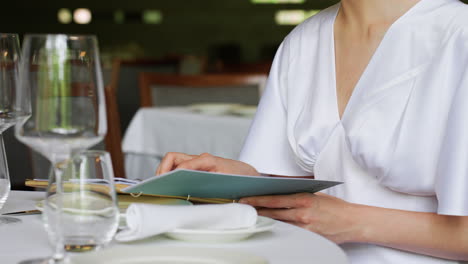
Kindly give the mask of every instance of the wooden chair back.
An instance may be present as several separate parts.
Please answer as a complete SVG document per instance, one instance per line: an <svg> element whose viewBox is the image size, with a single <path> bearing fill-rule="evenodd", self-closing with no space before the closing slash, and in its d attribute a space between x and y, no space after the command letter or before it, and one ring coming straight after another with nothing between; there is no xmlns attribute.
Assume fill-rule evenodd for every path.
<svg viewBox="0 0 468 264"><path fill-rule="evenodd" d="M156 60L114 60L111 75L110 87L115 93L117 102L117 106L120 116L120 128L122 134L140 106L140 95L138 89L138 75L142 72L152 72L174 74L178 74L181 57L168 57L168 58Z"/></svg>
<svg viewBox="0 0 468 264"><path fill-rule="evenodd" d="M267 74L268 76L272 63L272 61L264 61L260 62L249 63L231 64L223 64L220 72L229 73L250 73Z"/></svg>
<svg viewBox="0 0 468 264"><path fill-rule="evenodd" d="M122 141L122 134L120 130L120 116L118 111L116 94L114 90L109 85L105 87L106 108L107 116L107 127L108 131L105 138L105 146L106 150L110 153L115 177L126 178L125 171L124 161L124 157L123 152L121 147Z"/></svg>
<svg viewBox="0 0 468 264"><path fill-rule="evenodd" d="M111 155L113 166L115 176L125 178L124 154L121 147L122 141L122 136L131 119L139 108L138 74L143 71L149 71L173 73L178 72L180 60L178 57L171 57L157 60L114 60L110 76L110 84L105 86L105 90L107 114L108 130L105 139L105 148Z"/></svg>
<svg viewBox="0 0 468 264"><path fill-rule="evenodd" d="M226 103L226 99L231 100L230 96L231 90L236 97L248 97L255 93L256 97L252 100L247 99L248 104L256 104L265 85L267 77L267 74L247 73L213 74L187 75L161 74L155 73L144 72L139 74L140 102L142 107L148 107L158 104L153 101L152 90L152 86L162 86L167 88L170 92L172 88L181 87L185 89L180 92L191 93L185 97L191 97L187 100L194 100L190 103L207 102L209 101L214 102L218 101ZM248 95L234 94L241 89L247 87L250 91ZM196 96L200 88L205 88L204 96ZM216 98L208 99L206 95L217 94L223 96ZM222 88L226 88L221 93L217 93Z"/></svg>

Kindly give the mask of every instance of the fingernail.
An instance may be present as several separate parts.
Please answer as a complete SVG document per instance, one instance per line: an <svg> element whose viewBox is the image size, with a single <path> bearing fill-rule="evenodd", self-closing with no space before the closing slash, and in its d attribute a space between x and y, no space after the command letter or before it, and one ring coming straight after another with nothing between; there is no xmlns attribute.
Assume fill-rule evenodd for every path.
<svg viewBox="0 0 468 264"><path fill-rule="evenodd" d="M238 203L244 204L248 204L248 200L243 198L239 200Z"/></svg>

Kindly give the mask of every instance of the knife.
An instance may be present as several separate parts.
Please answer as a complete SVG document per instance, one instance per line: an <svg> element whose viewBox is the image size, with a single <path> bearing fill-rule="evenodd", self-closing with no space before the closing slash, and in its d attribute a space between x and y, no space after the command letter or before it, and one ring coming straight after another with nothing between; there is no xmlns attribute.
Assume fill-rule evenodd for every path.
<svg viewBox="0 0 468 264"><path fill-rule="evenodd" d="M26 215L41 214L41 211L39 210L28 210L24 211L20 211L7 213L1 214L4 215L10 215L15 216L22 215Z"/></svg>

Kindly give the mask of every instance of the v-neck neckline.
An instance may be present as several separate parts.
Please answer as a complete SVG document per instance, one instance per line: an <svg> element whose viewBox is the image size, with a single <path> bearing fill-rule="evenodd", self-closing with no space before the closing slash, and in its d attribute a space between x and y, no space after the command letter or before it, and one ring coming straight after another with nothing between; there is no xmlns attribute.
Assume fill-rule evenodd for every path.
<svg viewBox="0 0 468 264"><path fill-rule="evenodd" d="M334 114L339 124L345 123L347 118L350 114L349 112L351 111L352 105L361 89L360 88L367 78L369 70L372 69L374 62L381 54L381 48L387 37L394 27L402 21L416 9L427 0L420 0L403 14L403 15L398 18L389 26L377 47L371 57L356 83L343 111L343 112L340 118L340 112L338 100L337 81L336 61L335 40L335 25L338 14L341 8L341 3L338 3L334 14L330 19L329 28L329 32L331 32L331 54L330 59L331 57L332 87L334 99Z"/></svg>

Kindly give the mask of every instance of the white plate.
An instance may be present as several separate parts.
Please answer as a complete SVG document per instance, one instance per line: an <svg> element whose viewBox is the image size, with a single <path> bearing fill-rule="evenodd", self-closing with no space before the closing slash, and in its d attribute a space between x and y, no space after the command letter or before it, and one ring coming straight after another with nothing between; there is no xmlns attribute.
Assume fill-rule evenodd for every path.
<svg viewBox="0 0 468 264"><path fill-rule="evenodd" d="M257 110L257 106L241 105L240 106L232 108L230 112L231 114L248 117L253 117L255 114Z"/></svg>
<svg viewBox="0 0 468 264"><path fill-rule="evenodd" d="M224 103L203 103L199 104L193 104L188 107L193 111L205 114L212 115L223 115L230 114L232 110L240 106L240 104Z"/></svg>
<svg viewBox="0 0 468 264"><path fill-rule="evenodd" d="M242 240L247 238L257 233L267 231L272 229L274 225L275 221L270 218L259 216L256 225L252 227L247 228L233 229L224 230L202 229L177 229L170 232L165 233L165 235L171 238L181 240L193 242L204 242L211 243L226 242L230 242Z"/></svg>
<svg viewBox="0 0 468 264"><path fill-rule="evenodd" d="M130 247L128 246L118 246L98 251L71 256L70 261L71 264L88 264L92 263L107 264L240 264L268 264L267 260L261 257L246 252L234 250L228 250L216 248L199 248L147 246Z"/></svg>

